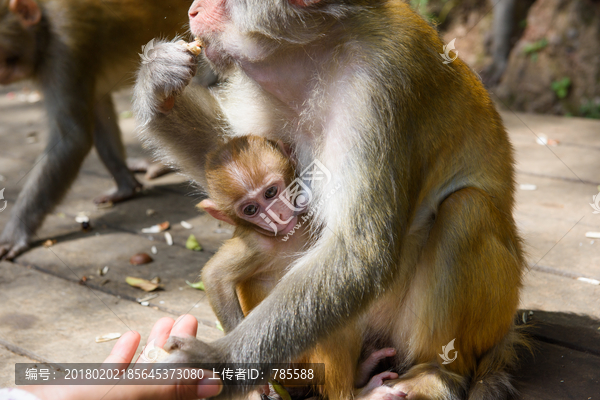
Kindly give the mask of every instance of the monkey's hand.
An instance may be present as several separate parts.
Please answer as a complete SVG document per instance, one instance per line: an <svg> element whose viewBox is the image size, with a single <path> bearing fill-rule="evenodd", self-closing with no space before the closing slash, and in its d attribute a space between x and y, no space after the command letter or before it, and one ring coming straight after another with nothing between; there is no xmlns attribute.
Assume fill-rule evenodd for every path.
<svg viewBox="0 0 600 400"><path fill-rule="evenodd" d="M178 42L158 42L150 53L145 58L139 70L134 92L139 94L138 99L144 104L139 104L138 110L145 111L167 113L174 107L177 96L188 86L198 69L198 58L191 53Z"/></svg>
<svg viewBox="0 0 600 400"><path fill-rule="evenodd" d="M30 248L30 237L24 232L18 233L19 229L13 229L11 223L9 223L0 237L0 260L6 259L7 260L11 260Z"/></svg>
<svg viewBox="0 0 600 400"><path fill-rule="evenodd" d="M225 350L228 346L219 346L218 342L214 342L207 344L192 337L177 337L171 336L163 348L171 354L162 362L169 363L195 363L212 364L217 372L223 368L228 367L232 368L230 363L232 359L231 355ZM231 398L232 392L236 390L234 386L225 384L218 398ZM262 384L266 384L266 382L253 382L245 381L251 386L256 386Z"/></svg>

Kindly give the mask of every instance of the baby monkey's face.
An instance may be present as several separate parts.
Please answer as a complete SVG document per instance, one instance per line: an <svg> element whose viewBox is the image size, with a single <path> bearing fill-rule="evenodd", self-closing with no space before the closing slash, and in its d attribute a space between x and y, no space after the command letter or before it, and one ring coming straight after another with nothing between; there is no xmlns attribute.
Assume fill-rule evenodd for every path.
<svg viewBox="0 0 600 400"><path fill-rule="evenodd" d="M297 222L298 209L291 204L289 200L285 195L285 191L290 182L286 182L285 177L277 174L269 174L260 185L253 185L255 187L247 192L244 196L235 203L235 210L238 217L256 226L270 235L284 235L293 229Z"/></svg>

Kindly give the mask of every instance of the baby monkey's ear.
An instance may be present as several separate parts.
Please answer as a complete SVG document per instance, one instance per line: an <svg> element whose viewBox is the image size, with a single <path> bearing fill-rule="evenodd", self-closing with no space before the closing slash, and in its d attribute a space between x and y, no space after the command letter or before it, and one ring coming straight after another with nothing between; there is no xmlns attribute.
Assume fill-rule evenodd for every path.
<svg viewBox="0 0 600 400"><path fill-rule="evenodd" d="M210 199L205 199L198 204L197 207L202 209L208 213L214 218L235 226L237 224L226 214L220 210L214 202Z"/></svg>
<svg viewBox="0 0 600 400"><path fill-rule="evenodd" d="M295 168L297 165L297 158L295 154L290 145L287 144L280 140L276 142L280 150L290 161Z"/></svg>

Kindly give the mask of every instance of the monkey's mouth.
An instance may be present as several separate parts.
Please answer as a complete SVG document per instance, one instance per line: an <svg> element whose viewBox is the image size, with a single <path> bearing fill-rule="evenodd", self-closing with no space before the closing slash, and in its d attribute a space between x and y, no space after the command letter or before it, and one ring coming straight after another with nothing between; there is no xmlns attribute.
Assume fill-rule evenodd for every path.
<svg viewBox="0 0 600 400"><path fill-rule="evenodd" d="M277 232L277 235L285 235L289 233L296 225L298 221L298 218L295 214L294 216L290 222L281 230Z"/></svg>

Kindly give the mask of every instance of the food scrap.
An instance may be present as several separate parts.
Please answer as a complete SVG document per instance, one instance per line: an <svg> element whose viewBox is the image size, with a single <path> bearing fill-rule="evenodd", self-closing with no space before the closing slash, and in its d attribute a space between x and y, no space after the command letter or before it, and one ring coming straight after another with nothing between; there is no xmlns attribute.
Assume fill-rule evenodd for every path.
<svg viewBox="0 0 600 400"><path fill-rule="evenodd" d="M170 227L170 223L167 221L164 222L151 227L142 229L142 233L159 233L168 230Z"/></svg>
<svg viewBox="0 0 600 400"><path fill-rule="evenodd" d="M109 333L95 338L96 343L101 343L110 341L118 339L121 337L121 333Z"/></svg>
<svg viewBox="0 0 600 400"><path fill-rule="evenodd" d="M195 56L199 56L201 53L204 46L204 45L200 38L196 37L195 40L189 43L181 42L182 46L184 47L191 53Z"/></svg>

